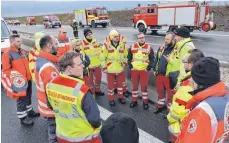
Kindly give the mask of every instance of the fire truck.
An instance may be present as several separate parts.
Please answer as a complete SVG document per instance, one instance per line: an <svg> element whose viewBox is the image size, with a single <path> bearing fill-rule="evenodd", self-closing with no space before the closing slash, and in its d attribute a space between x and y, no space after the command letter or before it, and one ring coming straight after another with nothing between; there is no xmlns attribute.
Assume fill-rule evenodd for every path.
<svg viewBox="0 0 229 143"><path fill-rule="evenodd" d="M99 25L100 25L104 28L108 26L110 22L109 16L106 8L104 7L99 7L95 8L92 8L80 10L74 10L75 18L75 20L80 24L78 25L82 27L86 26L89 26L95 28Z"/></svg>
<svg viewBox="0 0 229 143"><path fill-rule="evenodd" d="M133 20L133 27L138 29L139 33L140 32L146 33L148 31L152 31L152 33L156 33L158 30L162 30L176 32L179 27L186 27L191 31L189 32L193 32L193 30L202 30L206 32L212 30L213 30L217 27L213 21L213 12L211 15L209 11L209 6L207 2L194 2L188 1L186 2L172 2L153 4L146 6L142 6L138 5L138 6L134 8L133 17L132 22Z"/></svg>

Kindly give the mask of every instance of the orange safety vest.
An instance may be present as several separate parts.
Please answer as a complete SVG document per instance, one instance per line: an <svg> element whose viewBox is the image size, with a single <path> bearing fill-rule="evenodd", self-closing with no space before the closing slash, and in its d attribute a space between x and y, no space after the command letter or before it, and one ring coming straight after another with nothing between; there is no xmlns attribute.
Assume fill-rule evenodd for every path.
<svg viewBox="0 0 229 143"><path fill-rule="evenodd" d="M186 108L191 110L191 111L188 116L186 116L182 123L182 126L180 134L178 135L176 143L223 143L228 139L229 135L229 94L227 93L225 83L221 82L217 84L204 90L194 95L192 99L190 99L186 105Z"/></svg>
<svg viewBox="0 0 229 143"><path fill-rule="evenodd" d="M52 55L53 54L46 53L42 51L40 51L39 55L36 61L35 81L35 82L37 89L38 106L38 110L42 116L47 117L54 117L54 113L50 107L48 105L46 93L46 86L51 80L55 78L59 75L59 71L55 64L56 62L57 64L58 59L57 57Z"/></svg>

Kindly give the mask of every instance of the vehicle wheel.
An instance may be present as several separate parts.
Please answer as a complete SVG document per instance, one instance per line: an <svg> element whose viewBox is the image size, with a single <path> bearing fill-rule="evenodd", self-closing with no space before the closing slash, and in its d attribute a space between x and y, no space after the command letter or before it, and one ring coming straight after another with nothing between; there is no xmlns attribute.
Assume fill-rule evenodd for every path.
<svg viewBox="0 0 229 143"><path fill-rule="evenodd" d="M91 23L92 28L96 28L97 26L95 23L94 19Z"/></svg>
<svg viewBox="0 0 229 143"><path fill-rule="evenodd" d="M52 28L55 28L54 24L53 26L52 24Z"/></svg>
<svg viewBox="0 0 229 143"><path fill-rule="evenodd" d="M37 23L33 24L36 25L36 24Z"/></svg>
<svg viewBox="0 0 229 143"><path fill-rule="evenodd" d="M20 23L19 24L20 26Z"/></svg>
<svg viewBox="0 0 229 143"><path fill-rule="evenodd" d="M147 30L143 24L140 24L138 27L138 31L143 33L146 34Z"/></svg>
<svg viewBox="0 0 229 143"><path fill-rule="evenodd" d="M61 25L58 26L61 27Z"/></svg>
<svg viewBox="0 0 229 143"><path fill-rule="evenodd" d="M107 26L107 24L105 23L101 25L103 26L101 27L106 28Z"/></svg>
<svg viewBox="0 0 229 143"><path fill-rule="evenodd" d="M150 30L153 32L151 34L155 35L155 33L156 35L158 30Z"/></svg>

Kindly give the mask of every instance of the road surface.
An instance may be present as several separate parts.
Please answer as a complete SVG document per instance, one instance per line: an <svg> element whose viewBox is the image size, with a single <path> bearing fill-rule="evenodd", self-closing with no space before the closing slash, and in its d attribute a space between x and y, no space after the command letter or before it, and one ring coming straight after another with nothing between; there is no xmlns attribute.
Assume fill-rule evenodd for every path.
<svg viewBox="0 0 229 143"><path fill-rule="evenodd" d="M220 60L221 61L229 61L229 32L214 31L210 32L195 32L191 33L192 38L194 43L196 47L200 49L204 52L206 56L212 56ZM10 29L14 29L16 30L30 33L34 33L38 32L43 31L48 34L57 36L58 32L58 28L46 28L45 29L43 25L21 25L17 26L10 26ZM136 40L137 30L133 28L129 27L115 27L122 35L126 36L127 40L127 45L133 44ZM153 47L155 51L156 51L163 42L164 38L165 32L158 32L158 34L156 35L151 35L149 32L146 36L146 42L151 44ZM109 32L112 28L113 27L103 28L100 27L96 28L92 28L94 35L97 39L99 42L103 42L105 38L109 33ZM65 25L62 27L66 28L69 37L73 37L72 27ZM82 40L83 38L83 31L86 27L84 28L79 28L79 36Z"/></svg>
<svg viewBox="0 0 229 143"><path fill-rule="evenodd" d="M167 124L167 120L163 118L163 113L156 115L153 114L153 110L155 110L155 106L151 103L148 111L143 110L142 101L139 101L140 104L134 109L128 108L131 101L131 97L127 99L127 104L125 105L119 104L117 101L115 107L110 107L108 103L108 99L106 95L101 97L96 97L96 100L99 106L102 121L106 120L107 117L113 113L118 112L122 112L126 113L136 120L139 129L140 137L140 143L159 143L166 142L168 138ZM26 128L21 126L16 114L16 101L13 100L7 97L2 87L2 93L1 98L2 100L1 105L2 109L1 110L2 114L1 123L2 127L1 128L1 142L4 143L47 143L47 133L46 122L44 118L40 117L34 120L35 123L33 127ZM37 111L36 89L33 85L33 93L32 98L33 106ZM102 89L107 93L107 86L103 83Z"/></svg>

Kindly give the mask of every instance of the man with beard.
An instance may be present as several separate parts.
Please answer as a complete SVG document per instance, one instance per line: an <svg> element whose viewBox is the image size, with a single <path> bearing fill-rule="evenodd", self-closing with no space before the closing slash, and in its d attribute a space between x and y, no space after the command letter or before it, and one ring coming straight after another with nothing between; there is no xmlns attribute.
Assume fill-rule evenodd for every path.
<svg viewBox="0 0 229 143"><path fill-rule="evenodd" d="M156 75L156 87L158 95L157 109L153 112L156 114L160 113L164 108L165 104L166 94L167 91L167 107L169 110L169 105L171 105L172 100L172 96L173 94L171 89L170 88L170 82L168 77L167 76L171 69L167 68L168 62L166 58L166 56L170 55L173 50L175 46L175 36L173 33L169 32L168 32L165 37L165 43L158 49L157 53L153 70L154 70L154 74Z"/></svg>
<svg viewBox="0 0 229 143"><path fill-rule="evenodd" d="M47 119L48 129L48 141L49 143L53 143L57 142L56 139L56 126L55 122L54 113L52 110L51 106L48 104L47 97L45 89L46 85L53 79L59 75L59 71L56 65L58 61L58 59L56 55L57 53L57 43L58 45L56 38L49 36L44 36L40 41L40 46L41 50L38 56L36 63L35 77L35 81L37 89L38 107L38 109L41 115Z"/></svg>

